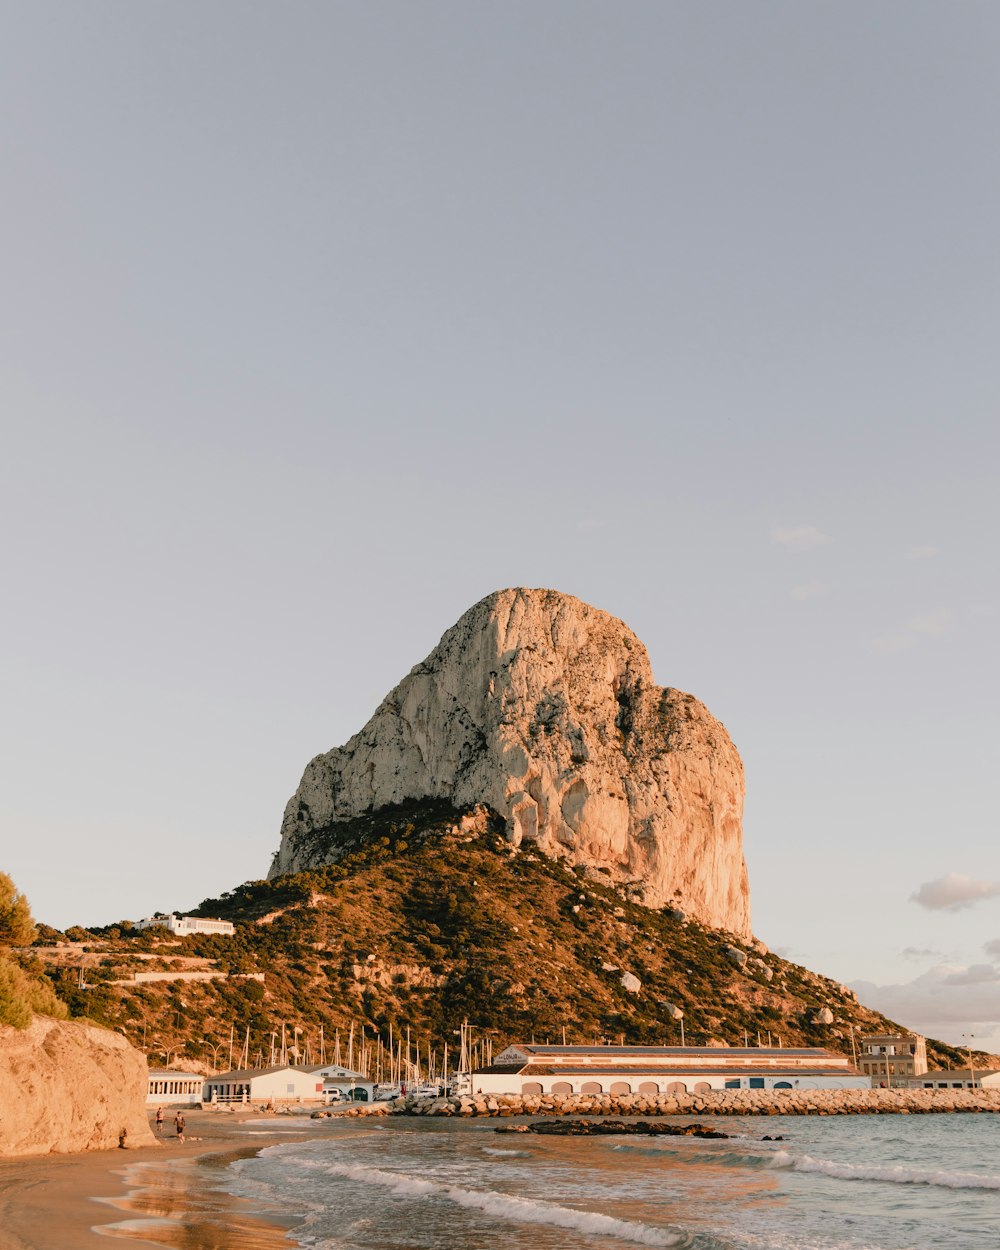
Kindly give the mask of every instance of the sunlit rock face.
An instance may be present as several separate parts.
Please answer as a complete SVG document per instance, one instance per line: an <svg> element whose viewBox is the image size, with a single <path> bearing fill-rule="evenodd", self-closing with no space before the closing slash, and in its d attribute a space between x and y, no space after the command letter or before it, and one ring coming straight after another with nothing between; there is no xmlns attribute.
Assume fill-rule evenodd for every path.
<svg viewBox="0 0 1000 1250"><path fill-rule="evenodd" d="M120 1033L79 1021L59 1021L36 1015L24 1031L0 1025L0 1156L59 1153L109 1149L123 1142L129 1146L154 1145L146 1114L147 1067L145 1055L132 1047ZM0 1234L0 1245L7 1245Z"/></svg>
<svg viewBox="0 0 1000 1250"><path fill-rule="evenodd" d="M270 873L271 877L333 861L338 857L338 823L384 806L422 798L447 799L459 808L486 803L505 818L509 842L602 870L618 883L632 883L640 900L651 906L675 905L704 923L743 935L750 934L749 890L742 850L743 768L726 729L693 696L654 684L646 648L619 619L556 591L517 588L495 592L472 607L384 700L366 726L343 746L312 759L284 814L281 844Z"/></svg>

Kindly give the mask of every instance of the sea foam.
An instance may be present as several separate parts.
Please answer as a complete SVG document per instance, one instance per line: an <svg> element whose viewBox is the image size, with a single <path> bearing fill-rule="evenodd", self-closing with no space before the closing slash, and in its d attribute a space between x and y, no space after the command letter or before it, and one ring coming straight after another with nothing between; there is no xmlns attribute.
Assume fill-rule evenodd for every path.
<svg viewBox="0 0 1000 1250"><path fill-rule="evenodd" d="M815 1159L808 1155L795 1156L785 1151L779 1151L770 1160L772 1166L787 1168L802 1172L818 1173L845 1180L866 1180L902 1184L937 1186L953 1189L971 1189L1000 1190L1000 1175L954 1172L910 1167L905 1165L883 1165L851 1164L822 1159Z"/></svg>
<svg viewBox="0 0 1000 1250"><path fill-rule="evenodd" d="M690 1243L684 1235L634 1221L620 1219L596 1212L565 1207L544 1201L522 1198L500 1192L471 1190L403 1173L392 1172L361 1165L324 1163L320 1167L325 1173L370 1184L377 1184L400 1196L441 1198L468 1209L477 1210L492 1216L521 1223L549 1225L596 1236L610 1237L652 1247L682 1246Z"/></svg>

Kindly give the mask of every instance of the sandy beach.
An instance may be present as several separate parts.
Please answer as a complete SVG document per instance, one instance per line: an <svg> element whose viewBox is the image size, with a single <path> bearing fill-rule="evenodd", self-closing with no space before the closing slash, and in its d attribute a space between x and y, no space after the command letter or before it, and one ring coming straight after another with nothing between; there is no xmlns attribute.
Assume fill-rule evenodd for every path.
<svg viewBox="0 0 1000 1250"><path fill-rule="evenodd" d="M107 1250L111 1237L129 1244L151 1244L197 1250L267 1250L290 1245L284 1236L291 1222L213 1188L213 1175L233 1160L271 1145L323 1135L325 1122L286 1116L264 1117L257 1111L240 1114L193 1110L186 1112L187 1134L183 1144L176 1139L170 1114L159 1145L131 1150L111 1150L69 1155L47 1155L0 1161L0 1222L5 1250Z"/></svg>

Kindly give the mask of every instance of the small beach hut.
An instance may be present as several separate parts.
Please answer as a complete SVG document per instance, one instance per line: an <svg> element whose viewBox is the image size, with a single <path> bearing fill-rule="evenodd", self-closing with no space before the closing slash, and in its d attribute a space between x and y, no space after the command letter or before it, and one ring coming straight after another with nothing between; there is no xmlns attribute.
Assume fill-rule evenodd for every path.
<svg viewBox="0 0 1000 1250"><path fill-rule="evenodd" d="M205 1080L205 1101L219 1103L241 1103L282 1104L324 1101L323 1080L310 1068L280 1066L252 1069L239 1069L213 1075Z"/></svg>

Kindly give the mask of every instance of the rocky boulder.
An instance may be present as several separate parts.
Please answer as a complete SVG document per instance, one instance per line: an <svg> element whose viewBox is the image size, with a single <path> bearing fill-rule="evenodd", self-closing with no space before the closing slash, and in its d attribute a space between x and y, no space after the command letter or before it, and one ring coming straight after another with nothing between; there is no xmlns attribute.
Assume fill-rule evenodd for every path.
<svg viewBox="0 0 1000 1250"><path fill-rule="evenodd" d="M344 745L312 759L284 813L281 843L268 876L312 868L339 858L338 824L393 804L422 799L446 799L459 809L484 803L504 817L509 842L605 872L616 883L631 886L646 905L675 907L708 924L748 937L750 930L749 890L742 850L743 769L740 758L724 727L691 695L655 685L646 648L621 621L570 596L548 590L514 589L495 592L470 609L384 700L366 726Z"/></svg>
<svg viewBox="0 0 1000 1250"><path fill-rule="evenodd" d="M0 1025L0 1156L61 1153L117 1147L124 1128L127 1146L151 1145L156 1140L150 1130L145 1111L147 1060L120 1034L81 1022L59 1021L36 1015L25 1031Z"/></svg>

